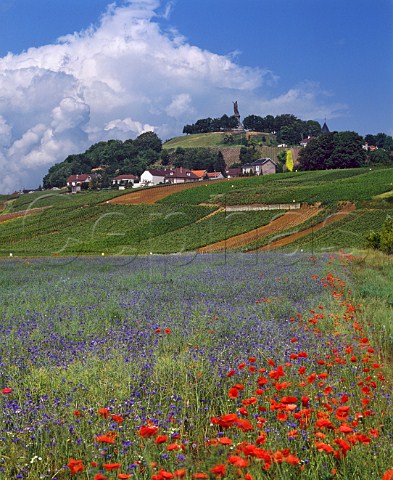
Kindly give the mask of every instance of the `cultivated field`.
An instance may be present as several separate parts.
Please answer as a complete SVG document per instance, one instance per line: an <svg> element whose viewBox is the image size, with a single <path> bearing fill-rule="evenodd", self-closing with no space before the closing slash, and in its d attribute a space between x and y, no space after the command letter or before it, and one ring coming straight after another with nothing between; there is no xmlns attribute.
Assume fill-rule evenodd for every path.
<svg viewBox="0 0 393 480"><path fill-rule="evenodd" d="M42 258L33 260L3 259L0 263L0 282L2 290L0 337L0 479L102 480L113 479L234 479L257 480L340 479L363 480L392 478L392 436L391 357L393 350L392 308L385 300L393 298L391 268L385 256L370 272L362 260L349 256L273 253L225 254L132 257Z"/></svg>
<svg viewBox="0 0 393 480"><path fill-rule="evenodd" d="M264 248L306 249L310 251L334 251L341 248L360 249L365 247L366 236L370 230L378 230L388 215L393 215L393 169L364 169L300 172L173 186L161 186L127 192L117 191L86 192L75 195L58 192L41 192L23 195L9 202L2 201L4 209L0 216L0 256L31 256L124 255L178 253L197 250L212 251L219 242L227 248L248 251ZM283 219L276 219L285 211L252 211L228 212L225 207L239 205L294 204L302 204L302 210L314 213L294 222L295 214L286 214ZM349 202L354 206L348 215L331 216ZM330 225L330 218L341 219Z"/></svg>

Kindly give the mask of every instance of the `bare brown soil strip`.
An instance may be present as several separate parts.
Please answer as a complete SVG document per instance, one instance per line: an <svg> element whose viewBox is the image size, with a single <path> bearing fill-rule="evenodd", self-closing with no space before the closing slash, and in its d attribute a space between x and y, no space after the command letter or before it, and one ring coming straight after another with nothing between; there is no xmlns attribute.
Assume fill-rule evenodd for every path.
<svg viewBox="0 0 393 480"><path fill-rule="evenodd" d="M124 195L119 196L107 201L106 203L115 204L129 204L133 205L142 204L152 204L172 194L189 188L193 188L207 184L212 184L211 180L206 181L196 182L164 186L158 186L150 188L146 188L142 187ZM217 182L229 181L226 179L222 180L214 180L215 184Z"/></svg>
<svg viewBox="0 0 393 480"><path fill-rule="evenodd" d="M24 210L16 212L5 214L1 214L0 217L0 223L16 218L21 217L35 213L36 213L43 210L43 208L36 208L34 209Z"/></svg>
<svg viewBox="0 0 393 480"><path fill-rule="evenodd" d="M266 225L245 233L231 237L226 240L207 245L198 249L198 252L204 253L236 248L246 245L256 240L261 237L281 232L281 231L301 224L321 211L321 209L310 206L304 206L297 210L291 210Z"/></svg>
<svg viewBox="0 0 393 480"><path fill-rule="evenodd" d="M257 251L267 251L282 247L291 243L298 239L317 231L333 223L340 221L348 215L355 210L355 204L347 202L339 211L326 218L324 221L306 229L287 236L272 242L256 250Z"/></svg>

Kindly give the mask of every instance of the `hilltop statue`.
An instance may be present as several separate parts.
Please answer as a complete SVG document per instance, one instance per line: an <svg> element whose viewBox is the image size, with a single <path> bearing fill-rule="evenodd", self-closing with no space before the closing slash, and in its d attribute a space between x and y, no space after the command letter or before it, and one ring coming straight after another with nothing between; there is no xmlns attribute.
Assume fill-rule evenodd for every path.
<svg viewBox="0 0 393 480"><path fill-rule="evenodd" d="M238 108L238 102L236 101L234 102L233 103L234 112L234 116L236 119L238 124L237 125L233 130L236 131L243 131L243 126L240 120L240 114Z"/></svg>

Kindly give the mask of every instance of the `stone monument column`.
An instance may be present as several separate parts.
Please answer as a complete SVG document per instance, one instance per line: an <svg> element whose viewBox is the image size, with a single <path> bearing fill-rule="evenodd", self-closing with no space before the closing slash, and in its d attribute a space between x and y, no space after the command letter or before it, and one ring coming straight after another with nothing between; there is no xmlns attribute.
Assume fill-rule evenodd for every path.
<svg viewBox="0 0 393 480"><path fill-rule="evenodd" d="M235 127L234 131L243 131L244 129L240 119L240 114L238 108L238 102L236 101L234 103L233 101L234 114L235 118L236 118L238 123L236 129Z"/></svg>

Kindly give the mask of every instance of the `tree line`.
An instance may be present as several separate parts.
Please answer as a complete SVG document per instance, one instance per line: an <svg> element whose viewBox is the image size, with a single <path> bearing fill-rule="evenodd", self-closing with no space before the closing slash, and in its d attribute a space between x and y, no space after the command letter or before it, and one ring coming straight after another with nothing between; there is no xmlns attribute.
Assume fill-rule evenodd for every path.
<svg viewBox="0 0 393 480"><path fill-rule="evenodd" d="M393 166L393 158L390 149L386 150L382 148L369 151L365 149L365 139L355 132L346 131L342 132L333 132L325 133L309 141L306 147L300 151L298 160L300 169L305 170L316 170L346 168L357 168L367 166ZM393 141L392 137L384 134L378 134L385 138L385 145L389 147Z"/></svg>
<svg viewBox="0 0 393 480"><path fill-rule="evenodd" d="M317 136L321 134L322 130L321 126L318 121L310 120L304 121L291 114L284 114L275 116L269 115L263 117L256 115L250 115L244 118L243 122L243 126L246 130L258 132L272 133L276 135L278 144L283 143L294 145L299 144L301 140L310 136ZM238 119L234 116L228 117L226 114L219 118L210 118L200 119L193 124L184 126L183 131L184 134L208 133L227 131L238 127Z"/></svg>

